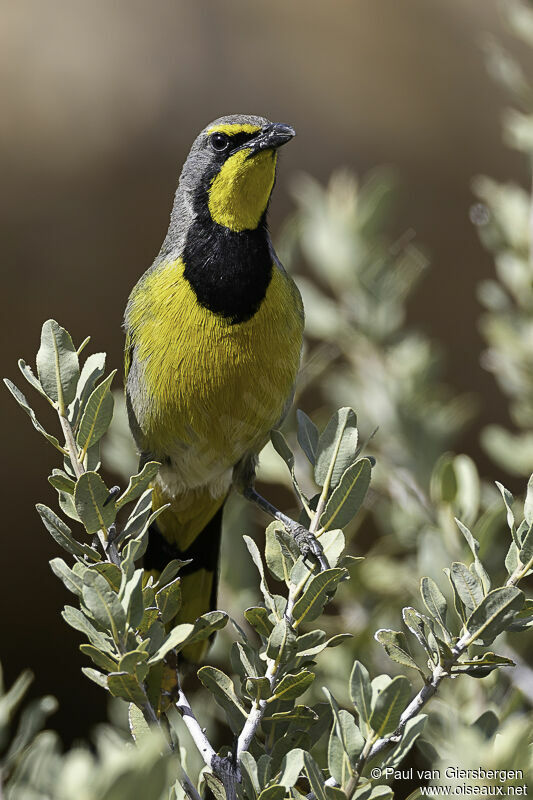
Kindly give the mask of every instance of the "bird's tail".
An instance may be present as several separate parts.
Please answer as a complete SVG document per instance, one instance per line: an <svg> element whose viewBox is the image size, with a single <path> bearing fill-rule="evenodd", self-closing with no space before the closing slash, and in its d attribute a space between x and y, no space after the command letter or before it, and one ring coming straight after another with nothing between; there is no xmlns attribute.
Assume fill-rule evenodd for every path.
<svg viewBox="0 0 533 800"><path fill-rule="evenodd" d="M219 560L223 506L227 495L214 499L206 489L196 490L174 498L167 498L156 484L153 493L153 504L154 510L170 501L170 507L162 512L150 528L148 545L144 558L144 568L156 577L172 559L191 560L180 572L181 584L181 606L175 619L169 624L170 629L179 623L193 622L201 615L216 608ZM179 655L187 661L196 663L202 660L208 650L209 642L203 641L185 648Z"/></svg>

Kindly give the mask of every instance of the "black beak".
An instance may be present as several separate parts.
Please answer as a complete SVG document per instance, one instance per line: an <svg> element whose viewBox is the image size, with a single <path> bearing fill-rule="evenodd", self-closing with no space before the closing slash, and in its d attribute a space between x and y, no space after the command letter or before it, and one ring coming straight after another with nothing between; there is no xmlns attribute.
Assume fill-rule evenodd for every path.
<svg viewBox="0 0 533 800"><path fill-rule="evenodd" d="M274 123L263 128L258 135L240 147L236 148L233 152L234 153L244 149L251 149L250 156L255 154L261 150L278 148L292 139L296 134L294 130L291 126L280 123Z"/></svg>

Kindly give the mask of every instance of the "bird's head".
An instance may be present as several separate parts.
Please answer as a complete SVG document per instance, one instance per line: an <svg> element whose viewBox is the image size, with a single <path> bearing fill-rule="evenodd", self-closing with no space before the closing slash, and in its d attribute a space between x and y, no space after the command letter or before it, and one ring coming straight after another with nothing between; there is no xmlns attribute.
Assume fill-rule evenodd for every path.
<svg viewBox="0 0 533 800"><path fill-rule="evenodd" d="M213 222L236 232L256 229L264 216L275 180L277 149L295 135L293 128L284 124L271 122L263 117L242 115L234 115L219 118L205 127L194 142L182 172L179 188L191 194L196 213L208 214Z"/></svg>

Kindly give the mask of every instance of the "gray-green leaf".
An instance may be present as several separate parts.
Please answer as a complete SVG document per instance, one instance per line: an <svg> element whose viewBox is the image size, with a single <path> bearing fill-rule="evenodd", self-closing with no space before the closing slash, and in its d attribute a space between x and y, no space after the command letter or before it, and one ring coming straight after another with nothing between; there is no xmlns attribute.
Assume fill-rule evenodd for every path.
<svg viewBox="0 0 533 800"><path fill-rule="evenodd" d="M110 391L111 383L116 373L116 369L93 390L83 411L77 435L77 442L84 452L100 440L107 430L113 416L114 398Z"/></svg>
<svg viewBox="0 0 533 800"><path fill-rule="evenodd" d="M96 533L100 530L107 530L114 520L116 515L116 510L114 502L108 502L109 492L99 474L95 472L89 471L82 474L77 482L74 495L74 500L77 512L86 529L87 533L92 534Z"/></svg>
<svg viewBox="0 0 533 800"><path fill-rule="evenodd" d="M320 526L327 529L332 527L343 528L352 520L361 507L370 484L371 468L369 459L364 458L352 464L346 469L328 501L325 509L320 519Z"/></svg>
<svg viewBox="0 0 533 800"><path fill-rule="evenodd" d="M66 407L75 397L77 383L80 375L78 356L69 333L54 320L49 320L43 324L41 335L41 342L36 361L38 376L42 387L45 392L57 405L60 414L65 415Z"/></svg>
<svg viewBox="0 0 533 800"><path fill-rule="evenodd" d="M380 692L377 696L371 716L370 723L371 728L375 731L376 735L380 737L395 731L399 725L402 712L404 711L410 699L411 688L408 680L402 676L397 676Z"/></svg>
<svg viewBox="0 0 533 800"><path fill-rule="evenodd" d="M524 603L524 594L515 587L502 587L493 590L485 597L481 603L469 617L465 626L468 632L468 645L480 638L486 644L490 644L498 634L505 630Z"/></svg>
<svg viewBox="0 0 533 800"><path fill-rule="evenodd" d="M358 441L357 420L355 413L351 408L343 408L334 413L320 437L317 448L317 454L315 468L315 481L319 486L323 486L331 470L331 476L330 485L333 489L339 482L345 470L355 459Z"/></svg>

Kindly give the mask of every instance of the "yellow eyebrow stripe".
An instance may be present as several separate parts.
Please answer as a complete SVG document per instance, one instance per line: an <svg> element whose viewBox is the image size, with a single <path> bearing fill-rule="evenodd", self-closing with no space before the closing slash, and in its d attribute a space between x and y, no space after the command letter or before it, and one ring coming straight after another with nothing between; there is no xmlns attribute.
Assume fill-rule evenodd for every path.
<svg viewBox="0 0 533 800"><path fill-rule="evenodd" d="M255 133L261 130L260 126L249 124L231 123L233 124L223 124L209 128L207 132L209 134L216 132L224 133L230 136L239 133Z"/></svg>

